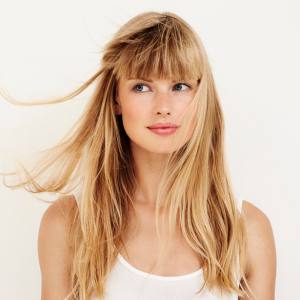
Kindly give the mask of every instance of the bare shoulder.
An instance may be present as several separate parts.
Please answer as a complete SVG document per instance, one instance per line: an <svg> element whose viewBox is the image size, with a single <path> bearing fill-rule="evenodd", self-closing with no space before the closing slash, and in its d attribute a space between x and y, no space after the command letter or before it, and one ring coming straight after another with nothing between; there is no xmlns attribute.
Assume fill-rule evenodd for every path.
<svg viewBox="0 0 300 300"><path fill-rule="evenodd" d="M57 219L55 218L61 219L59 218L65 219L71 211L77 207L77 203L75 197L71 195L67 196L64 196L60 198L59 198L52 203L50 205L45 211L43 215L43 218L52 218Z"/></svg>
<svg viewBox="0 0 300 300"><path fill-rule="evenodd" d="M260 237L261 238L266 238L269 243L270 239L273 235L271 222L268 216L259 208L250 202L244 199L242 207L242 212L246 225L248 232L248 238L252 239Z"/></svg>
<svg viewBox="0 0 300 300"><path fill-rule="evenodd" d="M77 207L76 199L72 196L66 196L56 200L46 209L41 218L38 236L38 255L42 280L42 298L53 299L63 299L62 297L66 296L69 291L70 286L69 277L70 266L72 262L71 260L70 249L68 241L68 231L71 213Z"/></svg>
<svg viewBox="0 0 300 300"><path fill-rule="evenodd" d="M65 232L65 230L69 224L71 220L71 214L77 207L76 199L72 196L65 196L56 200L52 203L49 206L44 212L41 219L40 226L40 233L43 233L47 235L51 234L53 232L62 236Z"/></svg>
<svg viewBox="0 0 300 300"><path fill-rule="evenodd" d="M249 201L244 200L242 207L242 214L245 221L248 242L247 257L248 266L247 271L247 278L249 281L250 286L259 299L274 299L275 295L276 267L276 253L275 242L271 222L267 215L260 209Z"/></svg>
<svg viewBox="0 0 300 300"><path fill-rule="evenodd" d="M56 200L52 203L49 206L44 212L41 219L40 223L39 234L39 246L43 246L43 242L47 243L51 239L56 242L66 242L67 232L68 225L70 224L71 220L72 213L77 207L76 199L72 196L65 196Z"/></svg>

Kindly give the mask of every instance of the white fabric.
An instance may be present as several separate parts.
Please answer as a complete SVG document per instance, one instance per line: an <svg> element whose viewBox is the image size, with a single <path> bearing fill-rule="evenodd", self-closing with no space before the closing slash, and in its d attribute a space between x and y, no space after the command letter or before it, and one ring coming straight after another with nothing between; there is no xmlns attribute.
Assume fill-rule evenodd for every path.
<svg viewBox="0 0 300 300"><path fill-rule="evenodd" d="M119 253L116 262L108 278L106 290L105 300L187 300L237 300L238 296L235 294L221 296L217 291L215 292L209 291L205 288L200 294L195 295L202 285L203 283L203 274L201 269L189 274L178 276L160 276L144 272L129 264ZM242 200L238 200L237 204L240 211L242 207ZM99 298L94 296L91 300L99 300Z"/></svg>

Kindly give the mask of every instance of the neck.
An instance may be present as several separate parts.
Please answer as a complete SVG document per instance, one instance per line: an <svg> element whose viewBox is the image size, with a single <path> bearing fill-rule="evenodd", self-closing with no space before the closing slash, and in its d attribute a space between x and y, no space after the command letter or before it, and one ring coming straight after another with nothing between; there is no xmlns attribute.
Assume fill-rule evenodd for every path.
<svg viewBox="0 0 300 300"><path fill-rule="evenodd" d="M160 182L162 175L163 169L165 165L168 154L160 153L155 153L147 151L132 143L132 153L134 161L134 167L136 172L137 180L137 186L135 195L134 199L139 203L149 207L155 207L155 204L158 190L158 186Z"/></svg>

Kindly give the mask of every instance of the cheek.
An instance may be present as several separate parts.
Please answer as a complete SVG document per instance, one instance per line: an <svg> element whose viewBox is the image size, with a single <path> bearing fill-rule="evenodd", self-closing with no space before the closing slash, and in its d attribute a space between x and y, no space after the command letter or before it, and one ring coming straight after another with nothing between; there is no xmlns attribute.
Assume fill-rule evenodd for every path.
<svg viewBox="0 0 300 300"><path fill-rule="evenodd" d="M135 101L131 101L133 102L126 103L126 105L122 107L122 115L123 125L126 132L130 139L136 141L138 140L145 135L145 130L147 130L146 126L150 125L147 122L149 118L148 116L147 118L147 108L145 105L141 105Z"/></svg>
<svg viewBox="0 0 300 300"><path fill-rule="evenodd" d="M145 114L146 108L141 105L139 105L135 102L133 102L128 104L122 108L123 122L131 126L135 124L136 125L144 120L145 122Z"/></svg>

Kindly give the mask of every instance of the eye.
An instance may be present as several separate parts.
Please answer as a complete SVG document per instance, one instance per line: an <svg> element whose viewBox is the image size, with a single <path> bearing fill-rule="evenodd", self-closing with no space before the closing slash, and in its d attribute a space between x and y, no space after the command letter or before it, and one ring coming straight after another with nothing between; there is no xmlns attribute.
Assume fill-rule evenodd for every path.
<svg viewBox="0 0 300 300"><path fill-rule="evenodd" d="M141 93L146 92L142 90L144 85L145 86L148 87L146 84L142 83L138 83L133 87L133 91L138 92L136 93ZM178 83L174 85L175 87L184 86L185 86L190 89L192 87L187 84L183 83ZM175 91L183 91L186 89L175 88Z"/></svg>
<svg viewBox="0 0 300 300"><path fill-rule="evenodd" d="M177 86L184 85L188 87L189 89L190 87L190 86L184 83L177 83L176 85L175 83L175 88ZM176 89L178 91L182 91L182 88L181 90L179 89L180 90Z"/></svg>
<svg viewBox="0 0 300 300"><path fill-rule="evenodd" d="M144 91L140 90L143 89L140 87L146 86L146 85L142 83L137 83L139 84L136 84L133 88L134 91L139 93Z"/></svg>

